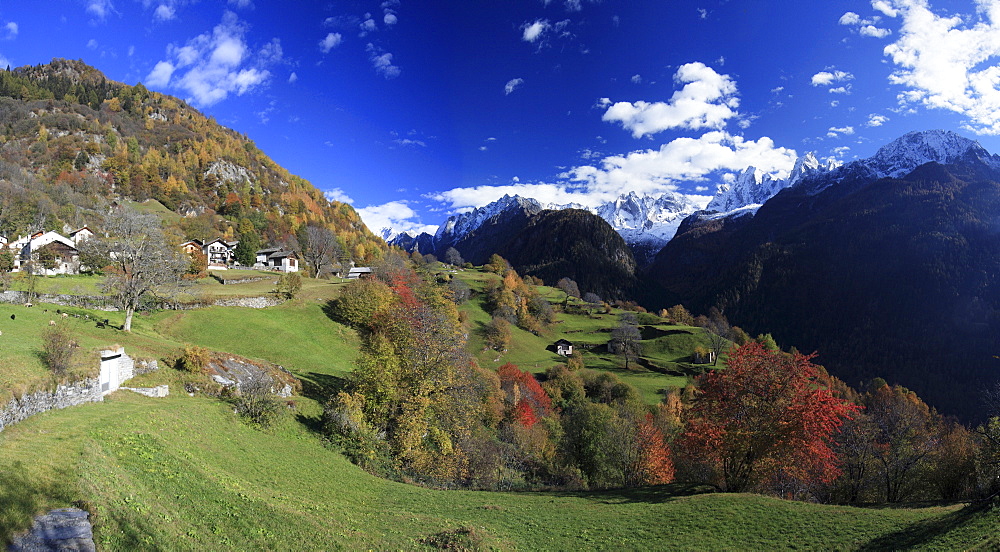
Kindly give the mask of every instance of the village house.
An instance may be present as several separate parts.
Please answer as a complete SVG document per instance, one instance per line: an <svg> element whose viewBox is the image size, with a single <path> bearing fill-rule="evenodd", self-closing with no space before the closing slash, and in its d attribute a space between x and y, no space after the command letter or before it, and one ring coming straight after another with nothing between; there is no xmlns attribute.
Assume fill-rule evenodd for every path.
<svg viewBox="0 0 1000 552"><path fill-rule="evenodd" d="M217 238L208 242L203 245L203 251L207 258L209 270L225 270L233 263L235 251L238 241L226 241L221 238Z"/></svg>
<svg viewBox="0 0 1000 552"><path fill-rule="evenodd" d="M200 240L194 239L180 244L182 251L189 256L193 255L196 251L200 252L204 252L204 244Z"/></svg>
<svg viewBox="0 0 1000 552"><path fill-rule="evenodd" d="M573 344L565 339L560 339L555 342L556 354L563 356L571 356L573 353Z"/></svg>
<svg viewBox="0 0 1000 552"><path fill-rule="evenodd" d="M279 247L274 248L267 248L257 251L256 258L255 268L259 268L284 272L296 272L299 270L298 265L298 257L294 251L286 251Z"/></svg>
<svg viewBox="0 0 1000 552"><path fill-rule="evenodd" d="M14 272L19 272L32 263L32 270L37 274L43 275L76 274L80 273L80 256L78 246L94 235L86 226L71 233L70 239L54 231L40 232L9 242L4 238L0 244L0 248L5 251L10 251L14 257Z"/></svg>

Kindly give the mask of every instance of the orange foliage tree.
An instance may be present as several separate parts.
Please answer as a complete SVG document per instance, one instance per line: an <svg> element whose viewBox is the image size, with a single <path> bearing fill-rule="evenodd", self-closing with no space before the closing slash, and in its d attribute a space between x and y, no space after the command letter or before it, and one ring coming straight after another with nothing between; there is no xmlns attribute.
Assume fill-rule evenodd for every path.
<svg viewBox="0 0 1000 552"><path fill-rule="evenodd" d="M637 430L636 443L638 451L636 466L633 471L638 482L642 484L665 484L674 481L675 470L669 447L662 432L654 422L652 414L647 414L639 424Z"/></svg>
<svg viewBox="0 0 1000 552"><path fill-rule="evenodd" d="M839 474L836 455L831 447L834 433L857 407L834 396L819 369L810 362L812 357L798 354L789 355L768 350L759 343L751 342L733 351L725 369L713 370L700 378L698 395L688 412L688 426L679 443L684 453L705 463L712 474L711 483L726 491L741 492L778 479L791 477L807 481L830 482Z"/></svg>

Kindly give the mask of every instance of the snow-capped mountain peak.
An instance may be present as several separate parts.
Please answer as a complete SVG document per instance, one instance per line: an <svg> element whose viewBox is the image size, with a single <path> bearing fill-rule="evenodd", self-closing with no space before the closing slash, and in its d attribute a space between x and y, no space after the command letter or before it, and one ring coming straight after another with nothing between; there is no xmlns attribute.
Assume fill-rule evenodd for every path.
<svg viewBox="0 0 1000 552"><path fill-rule="evenodd" d="M503 197L482 207L476 208L469 212L449 217L446 222L439 227L434 237L436 243L445 241L454 242L479 228L483 223L496 215L515 208L521 208L531 212L537 212L543 209L542 205L535 199L525 198L518 195L504 195Z"/></svg>
<svg viewBox="0 0 1000 552"><path fill-rule="evenodd" d="M870 168L876 171L878 177L888 177L897 178L903 176L922 164L933 161L944 164L952 163L959 160L971 151L975 156L986 159L992 159L991 155L977 142L950 131L938 130L909 132L880 148L874 156L862 161Z"/></svg>
<svg viewBox="0 0 1000 552"><path fill-rule="evenodd" d="M951 164L972 157L991 167L1000 169L1000 156L990 154L978 142L961 136L951 131L939 130L927 130L910 132L881 147L872 157L851 162L829 173L826 177L804 183L808 194L816 194L849 176L866 181L884 178L898 178L904 176L920 166L929 162Z"/></svg>
<svg viewBox="0 0 1000 552"><path fill-rule="evenodd" d="M838 165L833 160L823 165L812 151L796 159L792 170L785 179L764 172L752 166L740 173L731 184L722 185L716 195L707 206L705 210L726 213L737 211L743 212L749 207L761 205L783 189L794 185L803 179L830 170Z"/></svg>

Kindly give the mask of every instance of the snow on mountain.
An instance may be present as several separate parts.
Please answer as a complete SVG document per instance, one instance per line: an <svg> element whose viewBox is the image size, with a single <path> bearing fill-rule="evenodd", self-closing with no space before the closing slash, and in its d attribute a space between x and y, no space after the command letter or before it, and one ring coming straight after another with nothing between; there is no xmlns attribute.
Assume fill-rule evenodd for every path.
<svg viewBox="0 0 1000 552"><path fill-rule="evenodd" d="M530 212L538 212L545 208L537 200L516 195L504 195L503 197L487 205L462 214L449 217L445 223L439 227L434 237L434 243L453 243L479 228L487 220L506 211L517 208L525 209Z"/></svg>
<svg viewBox="0 0 1000 552"><path fill-rule="evenodd" d="M465 213L452 216L433 234L394 233L385 228L382 233L389 243L410 250L417 249L423 253L440 252L481 227L485 222L512 209L533 213L546 209L580 208L593 212L609 223L633 249L641 265L650 260L674 235L684 219L697 212L697 217L704 219L753 215L760 206L785 188L801 185L810 194L818 193L847 177L870 179L903 176L922 164L932 161L946 164L973 156L989 166L1000 169L1000 156L990 154L976 142L949 131L932 130L909 133L880 148L874 156L843 165L833 160L822 162L811 152L799 157L786 178L780 178L751 166L740 173L731 184L723 185L703 212L686 196L673 192L644 196L631 192L596 207L543 204L534 199L507 195L492 203Z"/></svg>
<svg viewBox="0 0 1000 552"><path fill-rule="evenodd" d="M507 195L492 203L465 213L451 216L438 229L434 236L423 234L419 236L405 233L388 234L388 243L410 249L416 245L423 254L447 248L479 228L488 220L512 209L520 209L533 214L545 209L558 210L573 208L588 210L603 218L618 232L640 257L653 256L676 232L677 228L685 217L698 210L698 206L685 196L671 192L650 196L639 196L633 191L610 202L591 208L576 204L543 204L534 199Z"/></svg>
<svg viewBox="0 0 1000 552"><path fill-rule="evenodd" d="M819 178L803 182L808 193L816 194L847 177L868 180L876 180L882 178L897 178L905 175L922 165L929 162L949 164L965 159L973 158L995 169L1000 169L1000 156L988 153L978 142L961 136L951 131L939 130L910 132L883 146L871 157L851 162L838 168Z"/></svg>
<svg viewBox="0 0 1000 552"><path fill-rule="evenodd" d="M824 164L817 159L814 153L810 152L796 160L792 170L786 178L778 178L751 166L738 175L733 183L721 186L717 194L706 207L706 211L715 211L723 214L738 211L743 215L749 207L761 205L783 189L794 185L804 179L836 168L839 164L832 160Z"/></svg>
<svg viewBox="0 0 1000 552"><path fill-rule="evenodd" d="M590 210L610 224L632 248L641 264L648 260L673 237L682 220L700 208L684 195L672 192L651 196L640 196L633 192L629 192L612 201Z"/></svg>

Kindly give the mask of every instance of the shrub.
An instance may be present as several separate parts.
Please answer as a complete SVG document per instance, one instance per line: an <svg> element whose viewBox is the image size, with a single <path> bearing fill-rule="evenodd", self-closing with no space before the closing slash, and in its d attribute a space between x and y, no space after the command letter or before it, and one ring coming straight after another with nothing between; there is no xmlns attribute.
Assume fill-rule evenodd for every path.
<svg viewBox="0 0 1000 552"><path fill-rule="evenodd" d="M505 319L500 317L495 317L484 327L484 335L485 341L488 347L502 353L507 350L512 336L509 322Z"/></svg>
<svg viewBox="0 0 1000 552"><path fill-rule="evenodd" d="M65 375L72 367L78 345L67 327L62 323L46 327L42 335L43 341L42 359L49 369L57 376Z"/></svg>
<svg viewBox="0 0 1000 552"><path fill-rule="evenodd" d="M301 275L295 271L281 275L277 283L274 293L287 299L292 299L298 294L301 289L302 285Z"/></svg>
<svg viewBox="0 0 1000 552"><path fill-rule="evenodd" d="M283 404L272 392L274 381L270 376L263 372L254 371L250 377L241 383L235 399L236 410L238 414L249 421L266 427L275 421L282 411Z"/></svg>
<svg viewBox="0 0 1000 552"><path fill-rule="evenodd" d="M210 351L204 348L196 346L186 346L182 354L177 360L176 365L177 369L193 373L203 373L210 359Z"/></svg>

